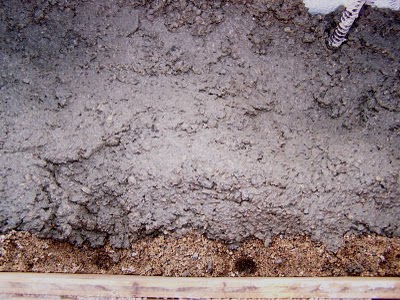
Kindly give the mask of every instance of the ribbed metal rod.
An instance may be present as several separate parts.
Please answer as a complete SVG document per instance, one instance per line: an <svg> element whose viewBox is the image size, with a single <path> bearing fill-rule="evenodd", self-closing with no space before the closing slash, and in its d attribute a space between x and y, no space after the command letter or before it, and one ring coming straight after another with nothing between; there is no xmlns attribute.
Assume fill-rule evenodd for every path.
<svg viewBox="0 0 400 300"><path fill-rule="evenodd" d="M346 37L351 27L355 20L359 15L361 9L366 2L366 0L355 0L349 5L343 13L340 22L328 40L328 47L334 49L335 49L342 45L342 43L346 41Z"/></svg>

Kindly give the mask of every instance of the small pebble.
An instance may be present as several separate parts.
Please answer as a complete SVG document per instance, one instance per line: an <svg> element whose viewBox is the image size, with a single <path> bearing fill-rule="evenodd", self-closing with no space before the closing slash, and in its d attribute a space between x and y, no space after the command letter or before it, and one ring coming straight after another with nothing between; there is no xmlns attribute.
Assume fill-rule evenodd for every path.
<svg viewBox="0 0 400 300"><path fill-rule="evenodd" d="M112 259L112 260L114 263L118 263L120 259L120 255L117 253L113 253L109 255Z"/></svg>
<svg viewBox="0 0 400 300"><path fill-rule="evenodd" d="M242 190L241 193L241 197L242 201L248 201L250 199L250 195L248 191L246 190Z"/></svg>
<svg viewBox="0 0 400 300"><path fill-rule="evenodd" d="M121 270L123 273L133 274L135 271L135 269L131 267L125 268L126 267L122 267Z"/></svg>
<svg viewBox="0 0 400 300"><path fill-rule="evenodd" d="M110 115L106 118L106 122L109 123L111 123L113 121L113 117L114 116Z"/></svg>
<svg viewBox="0 0 400 300"><path fill-rule="evenodd" d="M309 33L305 33L302 40L305 43L311 43L315 41L316 40L315 36Z"/></svg>
<svg viewBox="0 0 400 300"><path fill-rule="evenodd" d="M211 259L207 261L207 267L206 272L210 274L212 273L214 269L213 268L213 262Z"/></svg>
<svg viewBox="0 0 400 300"><path fill-rule="evenodd" d="M129 176L127 180L129 184L135 185L137 182L135 177L131 175L132 176Z"/></svg>
<svg viewBox="0 0 400 300"><path fill-rule="evenodd" d="M266 248L270 247L271 243L272 243L272 239L269 237L268 237L264 239L264 245Z"/></svg>
<svg viewBox="0 0 400 300"><path fill-rule="evenodd" d="M227 246L228 250L237 250L240 246L240 245L236 243L231 243L233 244L230 244Z"/></svg>
<svg viewBox="0 0 400 300"><path fill-rule="evenodd" d="M91 189L88 187L84 186L81 188L82 192L84 192L86 194L91 194Z"/></svg>
<svg viewBox="0 0 400 300"><path fill-rule="evenodd" d="M282 264L283 261L282 258L278 257L274 260L274 264L278 264L276 265Z"/></svg>

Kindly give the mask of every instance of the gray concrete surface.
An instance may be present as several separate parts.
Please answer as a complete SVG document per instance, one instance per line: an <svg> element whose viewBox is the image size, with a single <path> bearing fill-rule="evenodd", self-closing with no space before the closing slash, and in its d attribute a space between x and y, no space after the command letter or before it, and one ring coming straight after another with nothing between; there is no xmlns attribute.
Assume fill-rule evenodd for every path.
<svg viewBox="0 0 400 300"><path fill-rule="evenodd" d="M400 13L366 7L353 28L349 40L339 51L331 52L325 46L325 40L341 16L339 11L323 17L309 16L301 1L210 1L202 0L162 1L4 1L0 3L0 128L0 231L25 230L47 237L100 246L109 241L113 246L124 247L137 238L164 232L180 234L192 229L233 244L252 236L262 239L268 244L272 236L306 234L336 250L344 233L374 233L390 236L400 236L400 191L399 187L400 131Z"/></svg>

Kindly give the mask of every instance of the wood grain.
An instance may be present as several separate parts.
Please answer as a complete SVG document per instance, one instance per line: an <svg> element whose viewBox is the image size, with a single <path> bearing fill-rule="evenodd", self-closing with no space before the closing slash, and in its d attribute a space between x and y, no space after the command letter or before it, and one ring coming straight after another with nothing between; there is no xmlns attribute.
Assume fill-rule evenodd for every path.
<svg viewBox="0 0 400 300"><path fill-rule="evenodd" d="M370 278L348 277L326 278L187 278L161 277L146 277L123 275L95 275L61 274L9 273L0 273L0 298L45 298L49 299L54 298L99 297L114 298L123 297L127 298L144 297L195 298L308 298L400 298L400 278Z"/></svg>

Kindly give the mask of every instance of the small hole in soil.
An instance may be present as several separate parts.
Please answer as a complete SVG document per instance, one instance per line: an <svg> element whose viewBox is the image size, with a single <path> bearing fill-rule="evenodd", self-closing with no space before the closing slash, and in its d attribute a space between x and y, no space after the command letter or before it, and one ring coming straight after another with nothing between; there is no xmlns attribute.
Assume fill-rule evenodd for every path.
<svg viewBox="0 0 400 300"><path fill-rule="evenodd" d="M30 262L28 264L27 262L27 267L31 272L34 266L34 263Z"/></svg>
<svg viewBox="0 0 400 300"><path fill-rule="evenodd" d="M110 269L112 265L112 261L108 254L103 251L100 250L100 251L96 253L92 259L93 262L99 269L108 270Z"/></svg>
<svg viewBox="0 0 400 300"><path fill-rule="evenodd" d="M256 272L257 268L257 266L255 262L252 258L248 257L240 257L242 258L238 258L235 262L235 270L241 273L252 274Z"/></svg>

